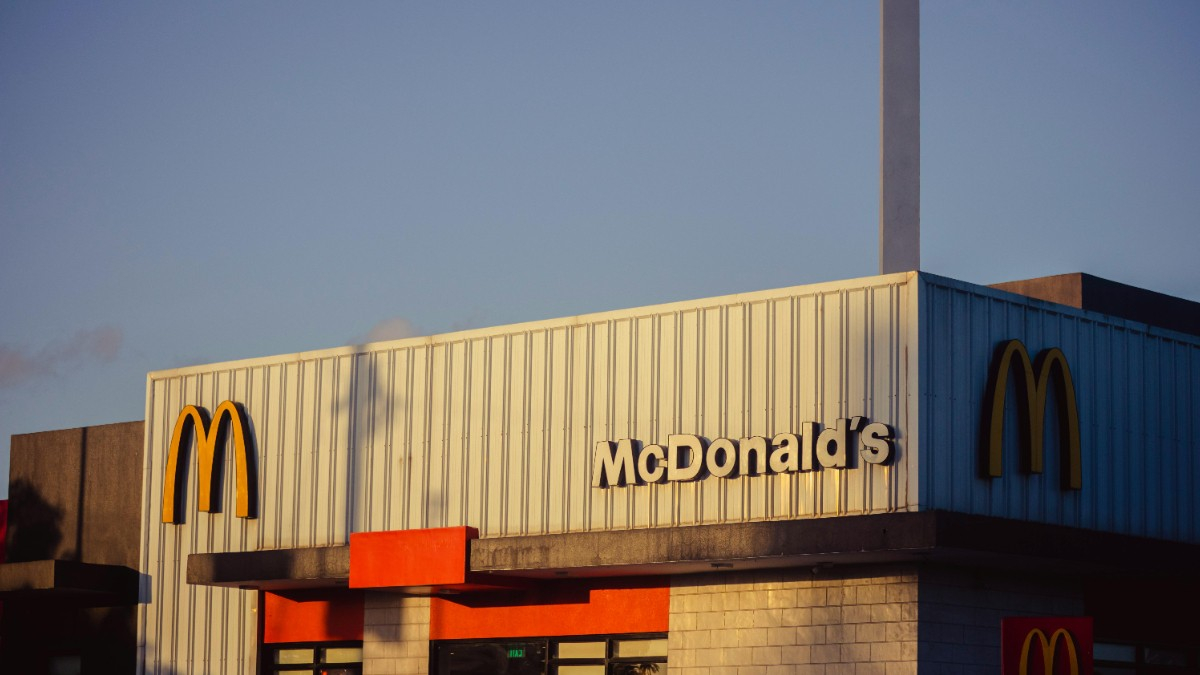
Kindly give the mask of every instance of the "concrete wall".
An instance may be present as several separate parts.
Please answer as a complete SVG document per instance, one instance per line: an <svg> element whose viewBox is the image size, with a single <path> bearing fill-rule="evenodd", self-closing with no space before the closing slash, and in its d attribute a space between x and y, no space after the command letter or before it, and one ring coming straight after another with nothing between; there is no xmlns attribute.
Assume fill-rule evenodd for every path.
<svg viewBox="0 0 1200 675"><path fill-rule="evenodd" d="M1200 303L1080 273L1060 275L994 284L989 287L1052 302L1120 317L1175 331L1183 332L1200 337Z"/></svg>
<svg viewBox="0 0 1200 675"><path fill-rule="evenodd" d="M7 537L7 562L56 559L126 566L138 569L144 425L141 421L12 436L10 457L9 522Z"/></svg>
<svg viewBox="0 0 1200 675"><path fill-rule="evenodd" d="M363 675L426 675L429 671L430 652L429 643L430 599L383 592L368 592L365 598L363 652Z"/></svg>

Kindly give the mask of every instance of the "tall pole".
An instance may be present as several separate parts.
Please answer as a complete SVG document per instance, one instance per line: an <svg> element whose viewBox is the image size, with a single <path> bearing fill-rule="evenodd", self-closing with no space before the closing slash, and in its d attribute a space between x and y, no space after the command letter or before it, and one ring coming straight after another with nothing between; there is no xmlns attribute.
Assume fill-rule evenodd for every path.
<svg viewBox="0 0 1200 675"><path fill-rule="evenodd" d="M880 0L881 30L881 161L880 184L880 274L920 269L920 93L919 0Z"/></svg>

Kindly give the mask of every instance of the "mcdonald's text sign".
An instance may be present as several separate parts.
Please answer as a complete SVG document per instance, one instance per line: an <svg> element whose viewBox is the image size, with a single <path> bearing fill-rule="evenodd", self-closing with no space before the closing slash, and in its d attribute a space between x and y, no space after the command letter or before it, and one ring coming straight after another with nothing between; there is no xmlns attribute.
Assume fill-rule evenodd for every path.
<svg viewBox="0 0 1200 675"><path fill-rule="evenodd" d="M223 457L227 438L231 439L235 462L236 516L243 518L256 518L257 497L253 445L245 410L241 405L230 401L223 401L211 419L205 409L192 405L185 406L177 418L168 448L162 500L162 523L180 523L186 487L187 444L194 432L198 474L197 491L198 511L219 512Z"/></svg>
<svg viewBox="0 0 1200 675"><path fill-rule="evenodd" d="M1001 619L1001 662L1003 675L1093 675L1093 622L1091 617L1020 617Z"/></svg>

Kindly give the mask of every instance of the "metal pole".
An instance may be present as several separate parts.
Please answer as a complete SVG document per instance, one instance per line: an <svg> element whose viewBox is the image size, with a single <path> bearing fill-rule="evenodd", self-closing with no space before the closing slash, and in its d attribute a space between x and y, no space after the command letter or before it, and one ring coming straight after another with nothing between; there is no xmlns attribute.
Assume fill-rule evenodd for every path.
<svg viewBox="0 0 1200 675"><path fill-rule="evenodd" d="M920 269L920 91L919 0L880 0L881 30L881 161L880 186L880 274Z"/></svg>

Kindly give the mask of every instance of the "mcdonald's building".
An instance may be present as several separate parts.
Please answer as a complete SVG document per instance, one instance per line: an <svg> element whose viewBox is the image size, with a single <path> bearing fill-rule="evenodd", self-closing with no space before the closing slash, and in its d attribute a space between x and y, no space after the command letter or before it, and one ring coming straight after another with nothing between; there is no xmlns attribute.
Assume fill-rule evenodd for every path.
<svg viewBox="0 0 1200 675"><path fill-rule="evenodd" d="M986 287L916 271L408 339L151 372L142 422L14 437L7 562L0 566L0 671L78 673L679 674L683 675L1182 674L1200 670L1200 304L1076 273Z"/></svg>

